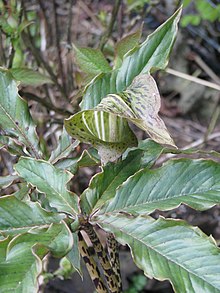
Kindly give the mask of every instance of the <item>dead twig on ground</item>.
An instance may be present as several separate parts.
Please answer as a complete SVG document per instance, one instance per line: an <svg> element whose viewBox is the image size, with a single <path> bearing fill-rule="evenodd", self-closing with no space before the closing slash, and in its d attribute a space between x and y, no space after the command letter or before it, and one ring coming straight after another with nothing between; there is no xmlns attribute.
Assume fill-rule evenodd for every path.
<svg viewBox="0 0 220 293"><path fill-rule="evenodd" d="M188 80L192 82L194 82L208 87L216 90L220 91L220 85L202 79L189 75L185 73L180 72L170 68L167 68L166 71L168 73L175 76Z"/></svg>

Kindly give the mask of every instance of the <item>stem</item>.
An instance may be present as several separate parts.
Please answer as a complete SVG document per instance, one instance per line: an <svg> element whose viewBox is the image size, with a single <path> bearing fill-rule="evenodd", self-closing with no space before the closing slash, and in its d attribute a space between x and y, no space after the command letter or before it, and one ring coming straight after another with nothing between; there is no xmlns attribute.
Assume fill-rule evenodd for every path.
<svg viewBox="0 0 220 293"><path fill-rule="evenodd" d="M108 27L106 31L103 35L100 41L99 47L101 51L102 50L103 50L106 43L107 43L108 39L112 33L113 28L115 23L118 12L121 2L121 0L115 0L114 5L111 16L110 22Z"/></svg>
<svg viewBox="0 0 220 293"><path fill-rule="evenodd" d="M61 93L65 96L65 92L62 87L57 80L57 78L55 74L53 72L51 68L43 58L40 52L33 44L32 39L28 33L22 32L22 37L25 44L31 51L33 55L38 63L38 64L42 64L45 69L48 73L55 84Z"/></svg>
<svg viewBox="0 0 220 293"><path fill-rule="evenodd" d="M67 95L65 85L65 77L64 72L63 65L61 57L61 49L59 37L60 36L59 31L59 27L57 15L56 9L56 5L55 0L52 1L53 12L55 27L54 25L55 36L55 40L57 52L58 61L60 74L61 74L61 77L63 89L65 93L65 97L67 97Z"/></svg>
<svg viewBox="0 0 220 293"><path fill-rule="evenodd" d="M44 99L40 98L34 94L33 93L29 93L21 91L18 93L23 97L27 99L25 100L32 100L37 102L41 104L47 108L48 109L55 111L57 113L67 116L71 115L74 114L69 111L61 108L59 108L55 106L51 103Z"/></svg>
<svg viewBox="0 0 220 293"><path fill-rule="evenodd" d="M106 278L107 284L111 293L116 293L120 292L118 286L116 275L115 275L110 262L108 256L99 239L93 228L93 227L90 223L86 223L86 224L82 226L85 231L88 235L93 245L95 251L97 255L101 266L102 266L105 278Z"/></svg>
<svg viewBox="0 0 220 293"><path fill-rule="evenodd" d="M78 244L80 253L85 263L90 276L93 282L98 293L108 293L108 291L103 282L100 272L96 263L89 250L87 245L82 236L80 232L78 234L79 240Z"/></svg>
<svg viewBox="0 0 220 293"><path fill-rule="evenodd" d="M118 243L115 238L113 234L111 233L109 233L107 237L107 242L108 252L110 257L110 261L113 269L113 271L115 274L118 282L119 292L123 291L122 290L122 283L120 269L119 251L119 247Z"/></svg>

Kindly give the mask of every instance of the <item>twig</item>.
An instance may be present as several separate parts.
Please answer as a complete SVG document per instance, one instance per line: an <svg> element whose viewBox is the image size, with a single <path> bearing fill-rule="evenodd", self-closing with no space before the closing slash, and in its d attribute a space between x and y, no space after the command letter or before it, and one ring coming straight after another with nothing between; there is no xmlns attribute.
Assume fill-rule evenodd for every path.
<svg viewBox="0 0 220 293"><path fill-rule="evenodd" d="M167 68L165 71L170 74L176 76L190 81L193 82L203 85L216 90L220 91L220 85L204 80L196 77L194 77L190 75L180 72L170 68Z"/></svg>
<svg viewBox="0 0 220 293"><path fill-rule="evenodd" d="M65 92L62 87L59 83L56 76L51 68L47 63L42 56L40 52L33 44L32 39L28 33L22 32L22 36L24 43L31 51L33 55L38 63L38 64L42 64L43 66L50 76L52 80L55 84L61 93L65 96Z"/></svg>
<svg viewBox="0 0 220 293"><path fill-rule="evenodd" d="M115 0L114 5L111 16L110 22L108 27L106 31L103 35L100 41L99 47L101 51L102 50L103 50L106 43L107 43L108 39L110 36L112 32L117 16L121 2L121 0Z"/></svg>
<svg viewBox="0 0 220 293"><path fill-rule="evenodd" d="M66 92L65 79L64 70L62 61L61 56L61 49L59 37L60 36L59 31L59 27L57 15L56 9L56 5L55 0L52 1L53 13L55 26L54 27L55 35L54 33L55 39L55 40L57 52L58 61L59 65L59 69L61 76L62 83L63 89L64 93L65 91L65 95L66 99L68 97Z"/></svg>
<svg viewBox="0 0 220 293"><path fill-rule="evenodd" d="M41 104L47 108L48 109L55 111L57 113L67 116L74 114L70 112L70 111L59 108L55 106L51 103L44 99L40 98L34 94L21 91L18 93L23 97L27 99L25 100L32 100L37 102Z"/></svg>
<svg viewBox="0 0 220 293"><path fill-rule="evenodd" d="M49 43L51 46L52 42L52 33L51 33L52 31L51 26L48 20L48 18L46 14L46 10L44 6L44 4L42 0L38 0L39 5L41 9L45 22L46 26L46 29L48 34L47 34L49 39Z"/></svg>
<svg viewBox="0 0 220 293"><path fill-rule="evenodd" d="M78 1L78 4L83 11L90 17L95 25L100 29L104 28L103 27L101 23L99 21L95 15L95 13L90 10L86 4L82 1Z"/></svg>
<svg viewBox="0 0 220 293"><path fill-rule="evenodd" d="M67 29L67 39L68 53L66 57L69 59L69 62L67 62L67 78L66 87L68 92L70 92L72 91L74 87L73 76L73 67L72 58L69 58L72 53L71 51L72 45L71 47L72 40L72 36L71 32L73 16L72 13L72 8L75 2L75 0L69 0L69 11Z"/></svg>
<svg viewBox="0 0 220 293"><path fill-rule="evenodd" d="M193 57L192 57L195 62L204 70L214 82L220 85L220 79L207 64L203 61L201 57L195 54L193 54Z"/></svg>
<svg viewBox="0 0 220 293"><path fill-rule="evenodd" d="M4 48L3 43L2 34L0 31L0 60L2 64L6 65L6 60Z"/></svg>
<svg viewBox="0 0 220 293"><path fill-rule="evenodd" d="M213 113L212 113L210 122L204 135L204 137L203 142L206 143L208 137L213 131L215 127L219 117L220 113L220 104L219 106L220 99L220 95L219 93L218 98L216 104L214 108Z"/></svg>

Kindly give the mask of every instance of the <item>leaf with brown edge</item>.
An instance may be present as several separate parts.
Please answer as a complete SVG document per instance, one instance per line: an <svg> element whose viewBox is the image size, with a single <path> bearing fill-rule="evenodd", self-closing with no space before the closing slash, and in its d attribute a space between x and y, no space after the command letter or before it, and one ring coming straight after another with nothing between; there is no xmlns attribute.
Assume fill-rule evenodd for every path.
<svg viewBox="0 0 220 293"><path fill-rule="evenodd" d="M159 110L161 105L160 100L160 95L155 81L153 77L149 74L140 74L135 78L130 86L123 92L117 95L115 94L111 94L104 98L101 102L96 108L105 111L118 115L124 118L133 123L137 126L143 130L156 142L160 144L164 144L176 147L175 144L170 135L162 119L158 115Z"/></svg>

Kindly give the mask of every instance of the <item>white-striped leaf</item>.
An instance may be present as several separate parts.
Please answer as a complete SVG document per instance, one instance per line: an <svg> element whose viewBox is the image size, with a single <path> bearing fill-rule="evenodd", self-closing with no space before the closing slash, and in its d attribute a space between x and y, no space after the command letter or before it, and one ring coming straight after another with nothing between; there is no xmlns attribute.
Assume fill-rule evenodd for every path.
<svg viewBox="0 0 220 293"><path fill-rule="evenodd" d="M125 149L135 143L135 138L127 123L128 121L133 123L142 129L146 131L151 138L158 143L176 146L170 136L162 119L157 115L160 107L160 95L153 77L148 74L144 74L136 77L130 87L119 95L111 94L104 98L98 106L93 110L85 110L74 115L65 121L65 126L69 134L75 138L87 143L90 143L97 147L103 162L112 161L116 159L122 154Z"/></svg>
<svg viewBox="0 0 220 293"><path fill-rule="evenodd" d="M86 143L90 143L97 148L103 163L116 160L123 152L127 147L132 146L136 144L136 137L130 129L127 122L124 118L111 113L109 113L99 110L93 109L95 110L88 110L80 112L70 117L69 119L65 120L65 126L68 133L75 138Z"/></svg>

